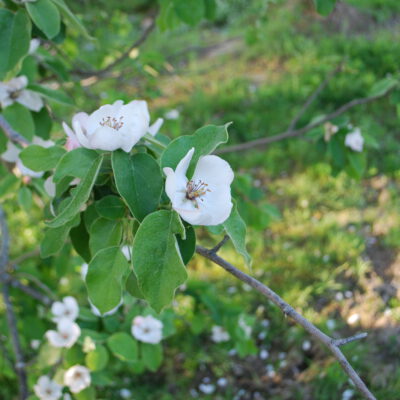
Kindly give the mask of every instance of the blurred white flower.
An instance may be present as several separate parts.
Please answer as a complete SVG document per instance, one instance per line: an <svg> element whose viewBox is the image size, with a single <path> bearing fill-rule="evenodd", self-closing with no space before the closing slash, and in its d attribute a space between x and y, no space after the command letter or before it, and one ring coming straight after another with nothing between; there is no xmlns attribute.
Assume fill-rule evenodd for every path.
<svg viewBox="0 0 400 400"><path fill-rule="evenodd" d="M120 396L124 399L128 399L132 396L132 392L129 389L123 388L119 391Z"/></svg>
<svg viewBox="0 0 400 400"><path fill-rule="evenodd" d="M79 314L79 307L77 302L75 298L71 296L66 296L68 297L64 297L62 301L57 301L53 303L51 309L53 316L52 320L55 322L59 322L62 318L68 319L72 321L75 321Z"/></svg>
<svg viewBox="0 0 400 400"><path fill-rule="evenodd" d="M63 400L72 400L72 398L70 394L68 393L64 393L63 398Z"/></svg>
<svg viewBox="0 0 400 400"><path fill-rule="evenodd" d="M350 298L354 296L353 295L352 291L348 290L346 291L345 291L344 295L346 298Z"/></svg>
<svg viewBox="0 0 400 400"><path fill-rule="evenodd" d="M6 108L16 102L20 104L33 111L39 111L43 107L43 103L42 99L39 94L30 90L25 89L28 84L28 80L26 76L19 76L10 80L6 82L0 82L0 104L2 108Z"/></svg>
<svg viewBox="0 0 400 400"><path fill-rule="evenodd" d="M91 378L89 369L83 366L79 365L75 365L67 370L64 375L64 384L69 387L70 391L73 393L78 393L90 386L91 382Z"/></svg>
<svg viewBox="0 0 400 400"><path fill-rule="evenodd" d="M285 352L281 352L278 354L278 358L281 360L285 359L286 358L286 354Z"/></svg>
<svg viewBox="0 0 400 400"><path fill-rule="evenodd" d="M69 319L64 318L59 321L57 325L57 331L53 330L49 330L44 334L52 346L57 347L62 347L69 348L73 346L79 338L81 331L79 326L74 322Z"/></svg>
<svg viewBox="0 0 400 400"><path fill-rule="evenodd" d="M33 350L37 350L40 347L41 341L37 339L33 339L32 341L31 339L30 345Z"/></svg>
<svg viewBox="0 0 400 400"><path fill-rule="evenodd" d="M302 344L302 349L305 351L309 351L311 348L311 342L309 340L305 340Z"/></svg>
<svg viewBox="0 0 400 400"><path fill-rule="evenodd" d="M327 142L329 142L332 136L337 133L339 129L338 126L335 125L329 122L328 122L324 124L324 140Z"/></svg>
<svg viewBox="0 0 400 400"><path fill-rule="evenodd" d="M167 194L171 201L173 209L177 211L184 220L194 225L217 225L223 223L229 216L232 208L231 193L230 186L234 176L232 169L226 161L214 155L209 155L200 157L191 180L187 180L186 173L194 153L193 147L179 163L174 171L172 168L167 167L162 169L167 177L165 188Z"/></svg>
<svg viewBox="0 0 400 400"><path fill-rule="evenodd" d="M89 336L85 336L83 343L82 349L84 353L88 353L96 349L96 345L93 339Z"/></svg>
<svg viewBox="0 0 400 400"><path fill-rule="evenodd" d="M36 38L34 38L30 40L29 51L28 49L28 54L30 54L30 55L36 52L36 51L40 45L40 40Z"/></svg>
<svg viewBox="0 0 400 400"><path fill-rule="evenodd" d="M250 338L252 331L252 327L247 324L243 315L242 314L239 318L238 322L239 326L242 330L246 338Z"/></svg>
<svg viewBox="0 0 400 400"><path fill-rule="evenodd" d="M179 118L180 114L180 112L176 109L172 109L168 111L164 114L165 119L171 120L175 120Z"/></svg>
<svg viewBox="0 0 400 400"><path fill-rule="evenodd" d="M267 334L264 330L262 333L261 331L258 335L258 339L260 340L264 340L267 336Z"/></svg>
<svg viewBox="0 0 400 400"><path fill-rule="evenodd" d="M350 389L345 390L342 394L342 400L350 400L353 396L355 394L354 390Z"/></svg>
<svg viewBox="0 0 400 400"><path fill-rule="evenodd" d="M272 364L268 364L266 367L266 370L267 376L271 378L275 377L276 373L275 372L274 366Z"/></svg>
<svg viewBox="0 0 400 400"><path fill-rule="evenodd" d="M215 343L219 343L229 341L230 339L230 335L223 327L215 325L212 327L212 331L211 338Z"/></svg>
<svg viewBox="0 0 400 400"><path fill-rule="evenodd" d="M37 397L41 400L58 400L62 395L62 387L55 382L51 380L48 376L41 376L38 380L34 387L34 392Z"/></svg>
<svg viewBox="0 0 400 400"><path fill-rule="evenodd" d="M335 295L335 299L338 301L342 301L344 297L342 292L337 292Z"/></svg>
<svg viewBox="0 0 400 400"><path fill-rule="evenodd" d="M266 328L270 326L270 321L266 319L265 319L261 321L261 325Z"/></svg>
<svg viewBox="0 0 400 400"><path fill-rule="evenodd" d="M64 122L63 127L68 137L67 142L67 148L72 149L81 146L91 149L98 149L108 151L113 151L119 149L130 152L134 145L148 132L150 119L147 103L144 101L135 100L125 105L120 99L111 105L104 105L90 115L86 113L82 112L75 114L72 120L72 129Z"/></svg>
<svg viewBox="0 0 400 400"><path fill-rule="evenodd" d="M259 354L259 358L263 360L267 359L269 357L269 353L266 349L262 349Z"/></svg>
<svg viewBox="0 0 400 400"><path fill-rule="evenodd" d="M336 323L335 320L331 319L327 320L326 324L328 328L328 329L332 330L336 327Z"/></svg>
<svg viewBox="0 0 400 400"><path fill-rule="evenodd" d="M136 339L145 343L158 344L162 339L162 335L163 323L159 320L155 318L150 315L146 316L147 317L139 316L135 317L132 322L131 333Z"/></svg>
<svg viewBox="0 0 400 400"><path fill-rule="evenodd" d="M358 152L362 152L364 143L364 139L359 128L357 128L351 132L346 135L345 140L345 145L354 151Z"/></svg>
<svg viewBox="0 0 400 400"><path fill-rule="evenodd" d="M228 355L231 356L235 356L237 354L237 350L235 349L231 349L228 351Z"/></svg>
<svg viewBox="0 0 400 400"><path fill-rule="evenodd" d="M351 314L347 319L347 323L350 325L353 325L357 323L359 321L360 317L361 316L357 313L353 313L355 314Z"/></svg>
<svg viewBox="0 0 400 400"><path fill-rule="evenodd" d="M226 387L228 383L228 380L226 378L222 377L217 380L217 385L221 387Z"/></svg>
<svg viewBox="0 0 400 400"><path fill-rule="evenodd" d="M130 246L126 245L122 246L121 250L123 254L127 260L128 261L132 260L131 259L131 255L132 249Z"/></svg>
<svg viewBox="0 0 400 400"><path fill-rule="evenodd" d="M199 386L199 390L205 394L212 394L215 390L216 388L214 384L210 384L202 383Z"/></svg>

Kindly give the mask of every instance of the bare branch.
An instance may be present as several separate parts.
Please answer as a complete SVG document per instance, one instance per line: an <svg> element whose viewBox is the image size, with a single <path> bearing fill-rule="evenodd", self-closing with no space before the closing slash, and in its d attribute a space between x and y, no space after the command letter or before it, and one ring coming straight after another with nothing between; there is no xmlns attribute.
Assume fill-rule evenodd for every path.
<svg viewBox="0 0 400 400"><path fill-rule="evenodd" d="M210 250L211 253L216 254L224 245L230 238L228 235L225 235L223 239L214 247Z"/></svg>
<svg viewBox="0 0 400 400"><path fill-rule="evenodd" d="M311 105L330 82L335 75L342 70L343 62L342 62L333 69L333 70L328 73L326 77L311 95L307 99L299 111L292 120L288 128L288 131L291 131L295 129L297 124L300 119Z"/></svg>
<svg viewBox="0 0 400 400"><path fill-rule="evenodd" d="M0 115L0 127L8 138L12 141L17 143L24 144L29 144L29 141L24 137L14 130L1 113Z"/></svg>
<svg viewBox="0 0 400 400"><path fill-rule="evenodd" d="M139 46L144 43L150 34L154 29L156 25L156 15L153 15L149 24L143 31L140 37L122 54L115 60L109 64L105 67L99 70L94 70L88 71L80 69L76 69L72 71L74 73L78 75L86 78L93 77L103 77L113 70L114 68L127 58L133 49Z"/></svg>
<svg viewBox="0 0 400 400"><path fill-rule="evenodd" d="M371 393L363 381L352 367L337 345L335 340L331 338L320 330L314 325L300 314L291 306L287 303L278 295L268 287L252 277L241 271L225 260L210 250L197 245L196 252L210 260L223 268L228 272L243 282L247 284L267 298L281 309L285 315L289 316L305 329L315 338L325 345L331 351L346 373L351 379L355 385L367 400L376 400L375 396Z"/></svg>
<svg viewBox="0 0 400 400"><path fill-rule="evenodd" d="M391 90L377 95L356 99L344 104L334 111L315 121L299 129L287 130L277 135L265 137L244 143L230 146L216 150L214 154L231 153L229 152L243 151L255 148L260 148L265 145L289 138L300 136L313 129L335 118L349 110L357 106L373 102L386 96Z"/></svg>
<svg viewBox="0 0 400 400"><path fill-rule="evenodd" d="M348 343L358 340L366 338L368 335L368 333L364 332L345 338L333 340L333 343L334 345L339 347Z"/></svg>
<svg viewBox="0 0 400 400"><path fill-rule="evenodd" d="M19 382L19 387L20 399L24 400L28 398L28 391L27 378L21 344L19 338L16 317L13 309L9 292L9 283L3 283L3 287L2 289L5 306L9 330L15 355L15 365L14 365ZM2 239L0 251L0 272L4 273L7 267L9 254L9 237L5 214L2 208L0 206L0 226L2 235Z"/></svg>

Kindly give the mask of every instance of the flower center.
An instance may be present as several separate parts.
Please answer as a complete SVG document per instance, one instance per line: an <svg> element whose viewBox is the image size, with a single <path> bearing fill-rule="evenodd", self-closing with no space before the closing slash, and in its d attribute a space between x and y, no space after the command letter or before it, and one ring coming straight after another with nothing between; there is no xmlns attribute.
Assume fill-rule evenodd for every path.
<svg viewBox="0 0 400 400"><path fill-rule="evenodd" d="M101 120L100 125L104 127L108 127L113 129L117 131L123 127L124 123L122 120L123 120L123 116L120 116L119 119L113 118L115 117L111 118L110 116L106 117L103 117L102 122Z"/></svg>
<svg viewBox="0 0 400 400"><path fill-rule="evenodd" d="M21 92L21 90L15 90L8 93L10 99L15 100L20 96Z"/></svg>
<svg viewBox="0 0 400 400"><path fill-rule="evenodd" d="M198 208L197 198L203 201L201 197L205 195L207 192L212 192L210 191L212 190L208 189L208 184L200 180L196 182L192 180L189 180L186 186L186 199L190 200L195 202L195 207Z"/></svg>

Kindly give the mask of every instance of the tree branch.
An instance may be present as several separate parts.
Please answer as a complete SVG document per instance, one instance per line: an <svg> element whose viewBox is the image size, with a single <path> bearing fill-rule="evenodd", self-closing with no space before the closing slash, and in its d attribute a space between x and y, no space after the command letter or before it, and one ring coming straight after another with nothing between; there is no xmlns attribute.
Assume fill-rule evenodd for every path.
<svg viewBox="0 0 400 400"><path fill-rule="evenodd" d="M0 115L0 127L8 138L12 141L17 143L24 144L29 144L29 141L24 137L14 130L1 113Z"/></svg>
<svg viewBox="0 0 400 400"><path fill-rule="evenodd" d="M289 316L310 333L315 338L325 345L339 362L346 374L350 377L354 384L367 400L377 400L369 390L363 381L352 367L340 349L339 346L353 340L360 339L366 334L342 340L347 342L343 343L328 336L300 314L291 306L287 303L278 295L268 287L252 277L241 271L225 260L217 255L215 251L207 249L197 245L196 252L220 266L228 272L243 282L247 284L267 298L281 309L285 315Z"/></svg>
<svg viewBox="0 0 400 400"><path fill-rule="evenodd" d="M128 58L131 51L135 48L139 46L144 43L150 34L154 29L156 25L156 15L152 15L150 24L145 28L138 39L122 54L115 60L109 64L105 67L99 70L88 70L90 71L80 69L76 69L72 71L74 73L85 78L94 77L103 77L113 70L114 68L127 58Z"/></svg>
<svg viewBox="0 0 400 400"><path fill-rule="evenodd" d="M244 143L230 146L216 150L214 154L219 154L240 151L245 151L254 148L259 148L262 146L288 138L300 136L313 129L335 118L349 110L357 106L370 103L386 96L391 90L377 95L356 99L344 104L334 111L315 121L306 125L299 129L287 130L279 134L258 139Z"/></svg>
<svg viewBox="0 0 400 400"><path fill-rule="evenodd" d="M19 383L20 400L24 400L28 398L28 392L27 377L25 369L25 364L23 356L22 349L18 334L16 317L13 309L9 292L9 283L3 283L3 287L2 289L10 335L15 355L15 368ZM9 250L9 238L8 229L6 221L6 217L2 208L0 206L0 226L2 235L2 239L0 253L0 272L5 273L8 264Z"/></svg>

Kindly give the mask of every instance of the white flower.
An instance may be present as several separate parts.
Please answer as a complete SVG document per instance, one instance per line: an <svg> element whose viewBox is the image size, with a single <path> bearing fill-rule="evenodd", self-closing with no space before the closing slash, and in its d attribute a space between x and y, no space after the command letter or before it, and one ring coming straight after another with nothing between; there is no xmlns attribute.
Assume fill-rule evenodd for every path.
<svg viewBox="0 0 400 400"><path fill-rule="evenodd" d="M353 313L355 314L352 314L348 317L347 322L349 325L353 325L355 324L359 321L360 317L361 316L357 313Z"/></svg>
<svg viewBox="0 0 400 400"><path fill-rule="evenodd" d="M226 378L222 377L217 380L217 385L221 387L223 387L227 386L228 382L228 380Z"/></svg>
<svg viewBox="0 0 400 400"><path fill-rule="evenodd" d="M223 327L215 325L212 327L212 333L211 338L215 343L219 343L229 341L230 339L230 335Z"/></svg>
<svg viewBox="0 0 400 400"><path fill-rule="evenodd" d="M150 117L146 101L135 100L125 105L120 99L111 105L104 105L90 115L82 112L75 115L72 120L72 131L67 124L63 123L63 127L68 137L67 148L73 148L81 146L91 149L98 149L108 151L113 151L119 149L130 152L133 147L148 131L149 127Z"/></svg>
<svg viewBox="0 0 400 400"><path fill-rule="evenodd" d="M40 347L41 341L37 339L33 339L32 341L31 339L30 345L33 350L37 350Z"/></svg>
<svg viewBox="0 0 400 400"><path fill-rule="evenodd" d="M242 314L239 318L238 322L239 326L242 330L246 338L250 338L252 331L252 327L247 324L243 315Z"/></svg>
<svg viewBox="0 0 400 400"><path fill-rule="evenodd" d="M328 329L332 330L335 329L336 324L335 320L331 319L327 320L326 324L328 328Z"/></svg>
<svg viewBox="0 0 400 400"><path fill-rule="evenodd" d="M147 317L139 316L135 317L132 322L132 326L131 331L133 336L138 340L147 343L155 344L159 343L162 339L162 335L163 323L159 320L155 318L150 315L146 316Z"/></svg>
<svg viewBox="0 0 400 400"><path fill-rule="evenodd" d="M342 394L342 400L350 400L353 396L355 392L351 389L349 389L345 390Z"/></svg>
<svg viewBox="0 0 400 400"><path fill-rule="evenodd" d="M162 118L158 118L148 129L148 134L149 132L151 136L155 136L158 132L163 124L164 120Z"/></svg>
<svg viewBox="0 0 400 400"><path fill-rule="evenodd" d="M200 157L191 180L187 180L186 173L194 153L193 147L179 163L174 172L172 168L164 168L164 172L167 176L165 189L167 194L171 201L173 209L177 211L184 220L194 225L217 225L222 223L229 217L232 207L230 185L234 176L232 169L226 161L214 155L209 155Z"/></svg>
<svg viewBox="0 0 400 400"><path fill-rule="evenodd" d="M126 245L124 245L123 247L122 245L121 251L127 260L128 261L132 260L131 259L131 252L132 250L130 246Z"/></svg>
<svg viewBox="0 0 400 400"><path fill-rule="evenodd" d="M64 375L64 384L69 387L70 391L73 393L78 393L90 386L91 382L91 378L90 374L89 369L83 366L79 365L75 365L67 370Z"/></svg>
<svg viewBox="0 0 400 400"><path fill-rule="evenodd" d="M119 393L121 397L125 399L129 399L132 395L132 393L129 389L123 388L121 389L120 389Z"/></svg>
<svg viewBox="0 0 400 400"><path fill-rule="evenodd" d="M312 346L310 341L309 340L305 340L302 344L302 349L305 351L307 351L311 349L311 345Z"/></svg>
<svg viewBox="0 0 400 400"><path fill-rule="evenodd" d="M34 387L34 391L37 397L41 400L58 400L62 395L62 387L48 377L46 376L41 376Z"/></svg>
<svg viewBox="0 0 400 400"><path fill-rule="evenodd" d="M26 107L31 110L35 111L39 111L43 106L43 102L39 94L30 90L25 89L28 83L28 80L26 76L20 76L10 80L7 82L0 82L0 104L2 108L6 108L16 102Z"/></svg>
<svg viewBox="0 0 400 400"><path fill-rule="evenodd" d="M78 339L80 335L81 331L79 326L74 322L68 319L64 318L59 321L57 325L57 331L51 330L48 331L44 334L52 346L57 347L62 347L69 348L73 346Z"/></svg>
<svg viewBox="0 0 400 400"><path fill-rule="evenodd" d="M260 351L259 355L260 359L264 360L268 358L269 356L269 352L265 349L264 349Z"/></svg>
<svg viewBox="0 0 400 400"><path fill-rule="evenodd" d="M345 140L345 145L350 148L354 151L358 152L362 152L364 143L364 139L359 128L357 128L351 132L346 135Z"/></svg>
<svg viewBox="0 0 400 400"><path fill-rule="evenodd" d="M180 114L180 112L176 109L172 109L168 111L164 114L165 119L171 120L175 120L179 118Z"/></svg>
<svg viewBox="0 0 400 400"><path fill-rule="evenodd" d="M36 38L32 38L34 39L31 39L29 48L28 53L28 54L32 55L31 54L35 53L37 49L40 45L40 40Z"/></svg>
<svg viewBox="0 0 400 400"><path fill-rule="evenodd" d="M52 320L55 322L59 322L63 318L73 321L78 317L79 311L79 307L77 302L75 298L71 296L68 296L63 298L61 302L58 301L53 303L51 309L53 316Z"/></svg>
<svg viewBox="0 0 400 400"><path fill-rule="evenodd" d="M211 384L201 383L199 386L199 390L205 394L212 394L215 390L215 385Z"/></svg>

